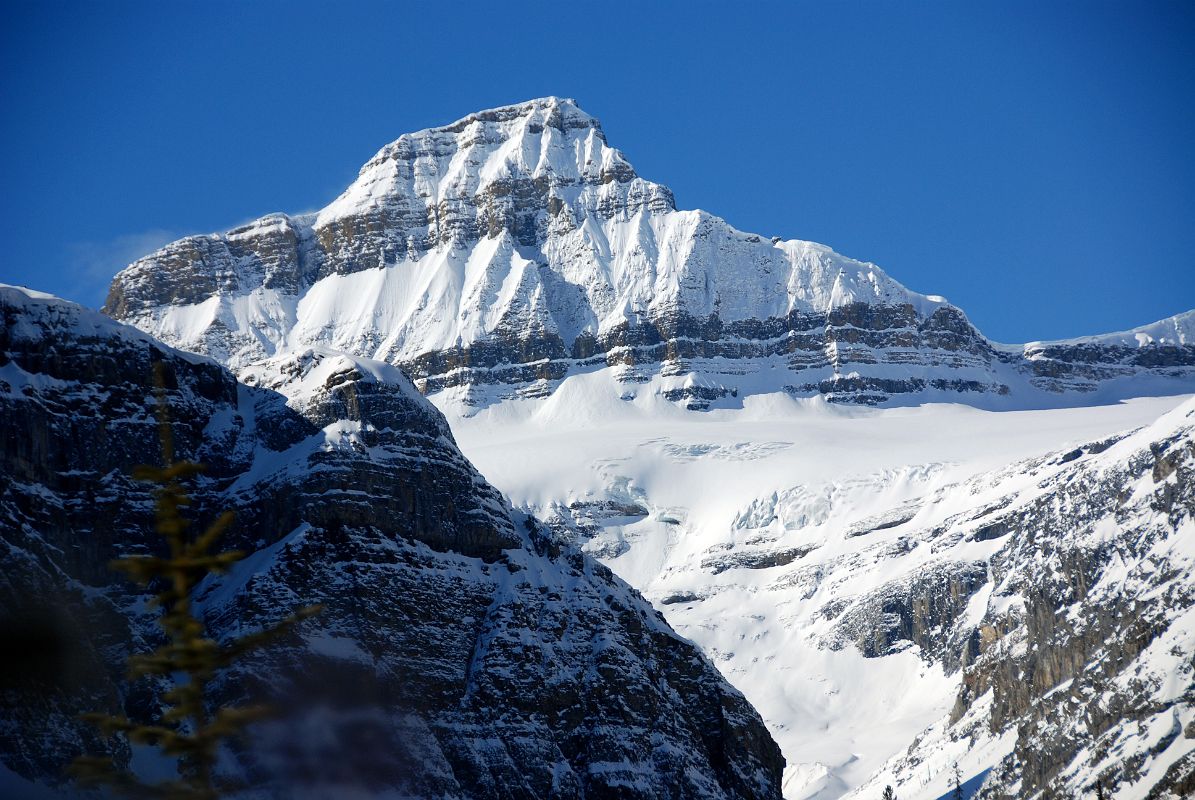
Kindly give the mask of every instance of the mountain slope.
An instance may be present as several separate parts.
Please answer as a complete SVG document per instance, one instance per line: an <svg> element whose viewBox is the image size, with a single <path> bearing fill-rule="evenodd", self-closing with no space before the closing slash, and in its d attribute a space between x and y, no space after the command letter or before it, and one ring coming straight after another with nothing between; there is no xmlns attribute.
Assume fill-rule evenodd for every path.
<svg viewBox="0 0 1195 800"><path fill-rule="evenodd" d="M496 406L449 420L465 454L511 500L577 541L660 607L673 627L697 643L761 712L787 757L785 796L791 800L838 797L863 784L955 705L961 680L962 650L981 610L973 607L962 621L954 616L991 584L987 564L1009 535L972 543L930 533L938 519L958 515L957 521L1037 497L1036 481L1076 464L1089 445L1153 422L1185 399L1159 398L1099 407L992 413L954 404L892 409L862 409L772 395L748 396L742 409L719 409L695 416L658 397L595 404L607 376L597 373L567 378L551 398ZM908 582L906 595L892 597L893 630L868 635L864 620L886 604L892 586ZM906 781L899 796L935 800L939 795ZM1023 563L1025 582L1045 581L1049 576ZM926 598L940 592L947 598L941 606ZM1000 492L983 483L1000 479Z"/></svg>
<svg viewBox="0 0 1195 800"><path fill-rule="evenodd" d="M209 466L194 490L196 517L235 507L238 517L228 543L252 553L224 579L200 586L195 601L219 637L272 621L311 601L327 606L297 634L228 674L219 689L221 700L266 699L289 713L236 752L225 769L251 775L267 796L332 796L354 791L428 797L777 797L783 761L753 708L640 597L600 565L509 507L460 454L444 419L393 366L313 351L274 364L271 375L288 375L290 396L242 385L216 363L168 348L144 334L57 298L0 286L0 411L7 423L0 445L0 539L6 566L0 583L5 630L32 622L48 645L9 658L0 715L0 757L10 778L54 783L73 754L101 746L75 715L101 708L151 720L159 713L160 686L144 681L124 690L123 657L152 643L156 634L142 596L108 569L108 560L128 552L156 552L149 490L128 477L133 466L158 460L150 363L164 362L177 450ZM116 760L148 769L143 755L115 746Z"/></svg>
<svg viewBox="0 0 1195 800"><path fill-rule="evenodd" d="M946 792L951 761L963 762L967 774L986 773L978 798L1096 796L1179 798L1195 792L1195 473L1195 401L1188 401L1146 428L984 476L933 495L904 534L930 548L941 564L987 561L978 581L951 584L967 602L919 607L913 586L926 571L894 576L881 595L906 603L916 629L918 616L942 627L962 670L957 699L949 715L931 727L853 797L870 797L888 783L919 793ZM845 611L841 630L880 655L909 636L895 630L874 596ZM973 497L980 510L952 515L951 494Z"/></svg>
<svg viewBox="0 0 1195 800"><path fill-rule="evenodd" d="M484 405L503 397L549 394L566 374L606 367L628 386L653 379L651 390L693 408L704 408L764 389L855 403L901 403L932 398L1014 406L1058 404L1060 395L1098 391L1117 397L1129 380L1156 379L1178 392L1195 384L1195 323L1189 315L1154 325L1155 336L1013 347L992 344L944 299L911 292L872 264L857 262L812 242L772 240L738 231L705 211L677 211L670 190L639 177L620 152L608 145L599 123L569 100L547 98L470 115L454 124L402 136L370 159L348 190L319 213L302 217L269 216L222 235L188 237L130 265L113 281L105 311L176 346L211 355L238 371L257 361L320 346L396 364L408 372L426 394L447 390L464 406Z"/></svg>

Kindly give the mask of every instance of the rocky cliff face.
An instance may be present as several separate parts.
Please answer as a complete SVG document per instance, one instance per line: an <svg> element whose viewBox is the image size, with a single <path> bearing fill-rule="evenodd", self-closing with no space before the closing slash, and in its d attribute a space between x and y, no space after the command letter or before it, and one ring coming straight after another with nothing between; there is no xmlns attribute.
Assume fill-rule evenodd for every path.
<svg viewBox="0 0 1195 800"><path fill-rule="evenodd" d="M211 355L238 371L259 361L315 346L402 366L425 394L449 390L465 404L484 404L501 397L549 394L567 374L607 367L629 385L657 378L656 392L694 409L766 389L869 405L930 398L1001 404L1052 404L1062 394L1110 390L1144 374L1188 390L1195 380L1195 316L1188 314L1126 337L1010 347L990 343L946 300L910 292L875 266L840 256L822 245L745 234L703 211L678 211L669 189L639 177L620 152L609 146L598 122L567 99L547 98L470 115L451 125L402 136L370 160L346 192L319 213L305 217L269 216L226 234L185 238L127 267L113 282L105 310L175 346Z"/></svg>
<svg viewBox="0 0 1195 800"><path fill-rule="evenodd" d="M123 711L142 720L159 715L159 685L123 683L123 658L150 646L156 634L142 596L105 566L117 555L155 551L152 497L128 476L133 466L158 460L150 364L163 361L178 453L209 466L194 488L196 517L233 507L239 516L228 543L251 553L227 577L201 585L195 600L218 635L232 635L275 619L308 602L323 602L327 610L290 638L227 675L220 689L223 699L267 698L288 714L230 754L226 769L251 777L270 796L331 796L350 791L433 797L778 797L783 760L754 710L689 643L677 636L650 605L606 569L528 518L514 513L461 455L444 420L397 370L383 363L312 350L286 356L265 370L288 394L244 385L210 360L178 352L137 331L50 296L0 287L0 417L0 540L6 565L0 583L0 606L10 642L0 715L0 758L9 774L52 785L73 754L102 746L75 717L85 710ZM114 758L144 769L134 753L116 746Z"/></svg>
<svg viewBox="0 0 1195 800"><path fill-rule="evenodd" d="M850 603L838 618L831 646L855 645L874 658L914 643L924 658L939 660L960 680L953 711L924 732L853 796L869 797L891 783L900 795L933 796L947 787L953 762L962 762L962 777L975 780L980 798L1107 796L1164 798L1189 796L1195 789L1195 417L1195 402L1187 402L1148 428L1012 467L939 492L919 508L915 522L902 528L910 550L930 550L929 563ZM976 498L972 512L946 515L935 508L950 507L950 496L964 493Z"/></svg>

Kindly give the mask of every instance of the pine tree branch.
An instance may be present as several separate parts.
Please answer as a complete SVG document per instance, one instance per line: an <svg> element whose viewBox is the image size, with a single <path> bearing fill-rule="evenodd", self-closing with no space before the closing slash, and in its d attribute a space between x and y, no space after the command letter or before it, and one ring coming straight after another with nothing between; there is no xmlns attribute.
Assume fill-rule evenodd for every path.
<svg viewBox="0 0 1195 800"><path fill-rule="evenodd" d="M91 788L106 786L123 795L171 800L216 800L221 793L213 774L220 744L270 713L266 707L219 708L208 718L208 685L216 673L246 653L279 638L299 622L323 610L320 606L308 606L267 628L223 644L207 636L204 622L195 615L190 599L195 588L206 576L224 573L244 556L240 551L210 552L233 522L233 512L227 510L193 540L186 538L190 523L180 512L192 502L180 482L204 472L201 464L174 460L174 444L165 387L167 377L162 362L155 363L155 391L163 467L139 466L133 476L158 485L154 529L166 541L168 556L132 555L114 561L110 565L144 587L160 581L166 585L151 601L163 610L158 620L169 641L151 652L128 657L129 679L150 675L162 677L186 676L161 696L167 707L162 716L163 725L144 725L120 716L89 714L82 717L108 736L122 735L131 743L152 746L177 762L180 780L152 785L143 783L129 772L118 770L110 758L87 756L77 757L67 771L80 786Z"/></svg>

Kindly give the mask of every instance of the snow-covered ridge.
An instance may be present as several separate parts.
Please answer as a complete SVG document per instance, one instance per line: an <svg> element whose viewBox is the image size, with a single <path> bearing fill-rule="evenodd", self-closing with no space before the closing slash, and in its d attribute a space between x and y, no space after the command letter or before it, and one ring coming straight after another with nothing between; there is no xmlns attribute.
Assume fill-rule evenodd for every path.
<svg viewBox="0 0 1195 800"><path fill-rule="evenodd" d="M376 204L389 202L395 195L424 198L433 206L447 200L471 198L490 184L518 177L549 179L555 189L602 180L604 176L633 175L633 170L619 151L608 146L597 120L579 109L573 101L550 97L475 113L448 125L410 133L385 146L363 166L355 182L335 201L316 215L315 228L322 228L343 217L358 214Z"/></svg>
<svg viewBox="0 0 1195 800"><path fill-rule="evenodd" d="M1133 348L1156 344L1174 346L1183 346L1195 344L1195 310L1191 310L1145 325L1125 331L1085 336L1062 340L1031 342L1024 346L1027 351L1061 345L1114 345Z"/></svg>
<svg viewBox="0 0 1195 800"><path fill-rule="evenodd" d="M54 332L69 331L73 338L83 342L116 339L152 346L171 356L195 363L216 365L212 358L170 347L138 328L119 322L104 314L52 295L25 287L0 283L0 312L3 312L5 341L43 341Z"/></svg>

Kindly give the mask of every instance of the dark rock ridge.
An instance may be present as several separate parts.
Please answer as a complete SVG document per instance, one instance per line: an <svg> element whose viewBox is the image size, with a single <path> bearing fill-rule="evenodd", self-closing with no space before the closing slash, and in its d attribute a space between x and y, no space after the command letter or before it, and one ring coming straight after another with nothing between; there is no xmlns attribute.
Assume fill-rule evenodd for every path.
<svg viewBox="0 0 1195 800"><path fill-rule="evenodd" d="M128 266L112 283L105 310L175 346L213 356L238 372L252 363L305 347L325 347L394 364L408 372L425 394L453 389L466 404L550 393L570 372L608 367L625 383L657 380L661 395L697 410L756 391L784 391L842 402L877 404L935 397L991 405L1057 404L1061 396L1101 391L1113 397L1144 375L1178 392L1195 387L1195 314L1188 313L1127 334L1021 346L991 344L947 301L910 292L874 265L843 257L821 245L744 234L704 211L678 211L669 189L639 177L620 152L609 146L598 122L569 100L546 98L468 116L454 124L402 136L371 159L343 195L315 215L271 215L225 234L187 237Z"/></svg>
<svg viewBox="0 0 1195 800"><path fill-rule="evenodd" d="M783 759L755 711L647 602L604 568L530 519L514 514L458 451L445 421L397 370L382 363L308 350L273 364L269 375L288 384L289 401L266 386L248 387L210 360L178 352L142 333L59 299L0 287L0 540L5 566L0 582L0 607L11 639L29 646L8 652L0 720L0 759L7 770L33 782L55 785L71 756L102 745L75 717L84 710L122 711L145 720L160 714L158 684L123 684L123 659L152 645L157 634L141 596L106 567L121 554L156 551L151 494L128 476L133 466L159 460L150 374L153 361L163 361L178 454L209 465L194 487L194 516L203 519L229 507L239 515L228 544L252 553L225 578L201 585L195 601L219 636L233 636L317 600L327 609L294 635L228 674L219 686L222 700L267 697L288 714L238 747L228 768L252 779L267 796L338 796L351 791L437 798L779 797ZM128 764L129 749L116 745L112 755Z"/></svg>

